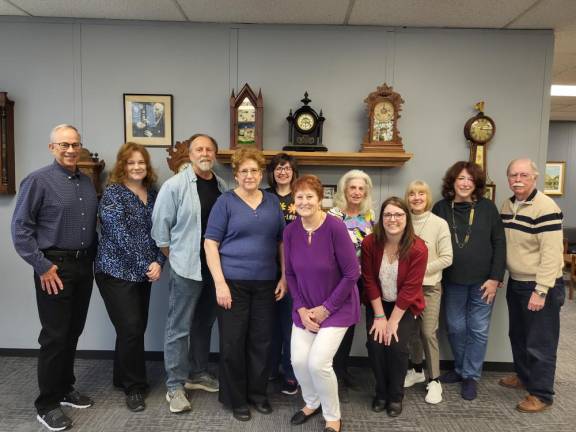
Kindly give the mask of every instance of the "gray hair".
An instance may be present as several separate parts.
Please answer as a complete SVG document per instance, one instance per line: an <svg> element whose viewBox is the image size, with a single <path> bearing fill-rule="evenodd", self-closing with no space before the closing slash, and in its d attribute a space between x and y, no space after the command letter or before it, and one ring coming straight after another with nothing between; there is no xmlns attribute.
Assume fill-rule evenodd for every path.
<svg viewBox="0 0 576 432"><path fill-rule="evenodd" d="M512 160L508 165L506 171L507 176L508 175L510 171L511 166L515 163L521 161L525 161L529 162L531 168L536 178L539 176L539 172L536 163L532 160L528 158L519 158Z"/></svg>
<svg viewBox="0 0 576 432"><path fill-rule="evenodd" d="M55 135L57 131L64 129L70 129L74 131L78 134L80 141L81 137L79 132L77 128L69 124L60 124L56 126L55 126L50 133L50 143L53 143L55 139Z"/></svg>
<svg viewBox="0 0 576 432"><path fill-rule="evenodd" d="M365 214L373 209L372 191L373 187L372 181L368 174L361 170L353 169L343 175L338 182L337 190L334 199L334 205L344 211L347 207L346 195L345 194L347 188L350 181L354 179L360 179L364 181L366 186L366 192L365 197L360 206L360 214Z"/></svg>

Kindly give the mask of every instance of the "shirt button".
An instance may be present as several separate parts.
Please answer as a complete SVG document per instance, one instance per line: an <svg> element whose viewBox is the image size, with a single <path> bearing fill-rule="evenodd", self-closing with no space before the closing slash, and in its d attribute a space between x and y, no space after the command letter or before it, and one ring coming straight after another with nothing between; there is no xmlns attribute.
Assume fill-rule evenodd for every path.
<svg viewBox="0 0 576 432"><path fill-rule="evenodd" d="M81 242L81 245L84 245L84 242Z"/></svg>
<svg viewBox="0 0 576 432"><path fill-rule="evenodd" d="M85 214L86 213L81 213L81 216L84 216Z"/></svg>
<svg viewBox="0 0 576 432"><path fill-rule="evenodd" d="M83 232L86 228L84 227L82 227Z"/></svg>
<svg viewBox="0 0 576 432"><path fill-rule="evenodd" d="M79 200L81 201L82 199L80 196Z"/></svg>

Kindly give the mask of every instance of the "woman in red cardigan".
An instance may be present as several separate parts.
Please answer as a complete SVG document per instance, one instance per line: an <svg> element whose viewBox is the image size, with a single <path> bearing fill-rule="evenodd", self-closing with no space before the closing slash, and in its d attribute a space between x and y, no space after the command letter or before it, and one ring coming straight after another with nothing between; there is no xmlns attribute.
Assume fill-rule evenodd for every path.
<svg viewBox="0 0 576 432"><path fill-rule="evenodd" d="M361 262L365 293L368 356L376 379L376 395L373 400L372 407L373 411L380 412L386 409L388 416L395 417L401 415L404 392L404 382L408 365L408 343L417 328L416 318L425 307L422 285L426 268L428 251L424 241L415 235L411 221L409 208L404 201L396 197L392 197L383 202L375 232L366 237L362 244Z"/></svg>

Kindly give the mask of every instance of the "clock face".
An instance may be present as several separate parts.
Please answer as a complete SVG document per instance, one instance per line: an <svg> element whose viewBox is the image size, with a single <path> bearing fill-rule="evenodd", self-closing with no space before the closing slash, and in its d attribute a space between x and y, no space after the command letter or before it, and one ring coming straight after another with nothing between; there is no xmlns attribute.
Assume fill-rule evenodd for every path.
<svg viewBox="0 0 576 432"><path fill-rule="evenodd" d="M375 120L382 122L386 122L392 120L394 117L394 107L392 103L388 101L384 101L376 104L374 108L374 116Z"/></svg>
<svg viewBox="0 0 576 432"><path fill-rule="evenodd" d="M494 126L489 119L484 117L480 117L471 123L469 129L469 133L472 140L478 143L486 143L493 137L494 133Z"/></svg>
<svg viewBox="0 0 576 432"><path fill-rule="evenodd" d="M304 132L307 132L314 128L315 124L315 117L308 113L301 113L296 119L296 124L298 128Z"/></svg>

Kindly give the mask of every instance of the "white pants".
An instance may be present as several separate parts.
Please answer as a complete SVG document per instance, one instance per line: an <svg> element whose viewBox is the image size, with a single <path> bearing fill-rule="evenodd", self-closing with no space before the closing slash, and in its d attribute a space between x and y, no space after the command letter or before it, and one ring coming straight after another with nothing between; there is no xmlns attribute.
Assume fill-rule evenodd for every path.
<svg viewBox="0 0 576 432"><path fill-rule="evenodd" d="M303 398L307 407L311 409L317 409L321 404L323 416L326 421L339 421L341 416L339 403L337 378L332 367L333 359L347 330L347 327L333 327L321 328L318 333L313 333L293 325L291 339L291 360L295 375L301 387Z"/></svg>

